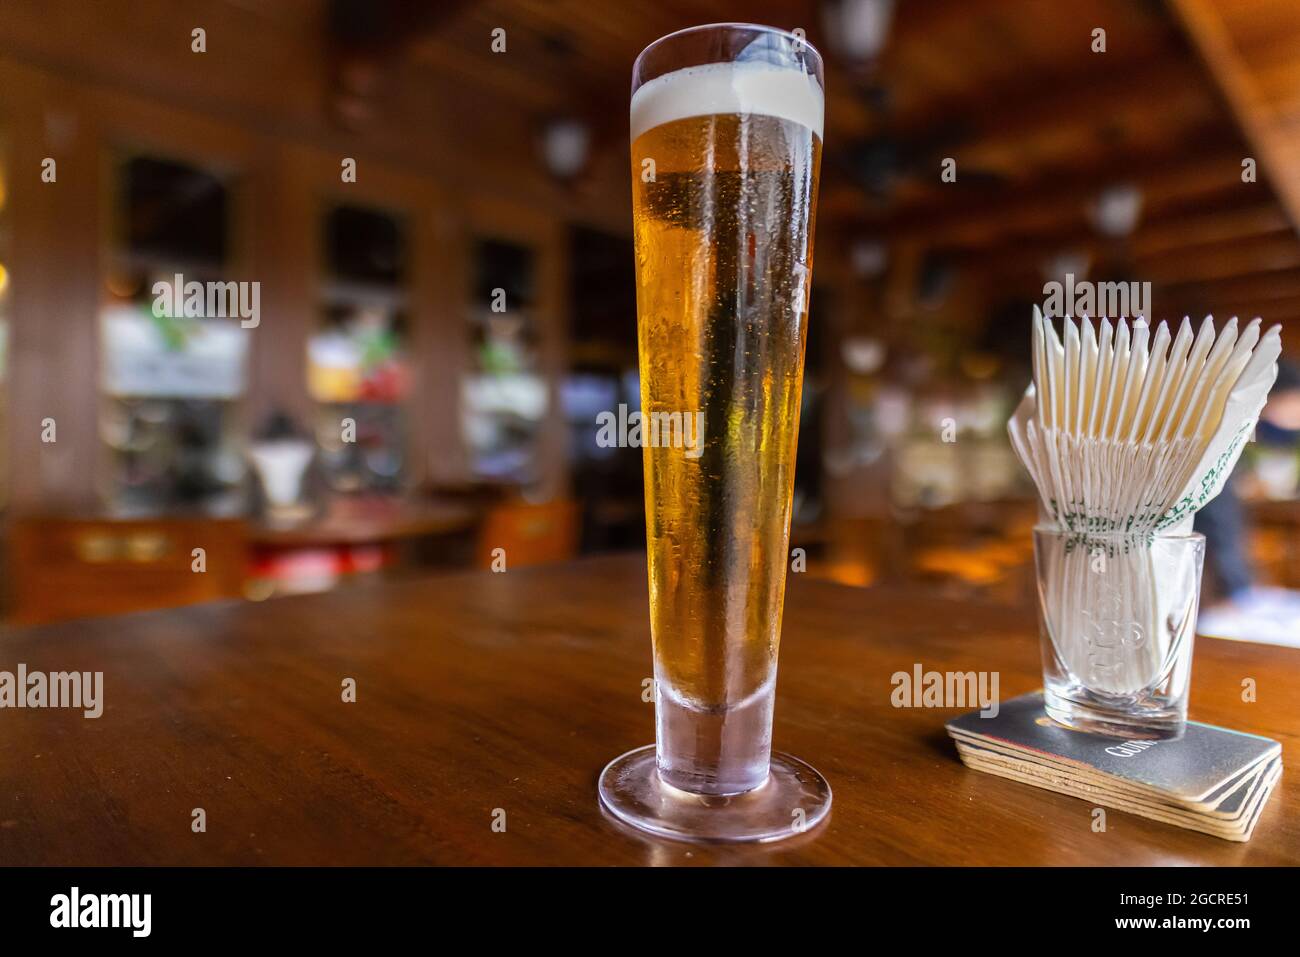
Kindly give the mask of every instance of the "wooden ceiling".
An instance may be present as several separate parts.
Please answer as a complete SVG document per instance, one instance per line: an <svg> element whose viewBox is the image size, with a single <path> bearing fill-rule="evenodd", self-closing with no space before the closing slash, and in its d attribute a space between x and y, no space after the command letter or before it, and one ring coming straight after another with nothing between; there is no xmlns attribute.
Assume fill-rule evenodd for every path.
<svg viewBox="0 0 1300 957"><path fill-rule="evenodd" d="M897 0L883 52L871 65L851 62L828 40L822 0L380 0L218 0L197 6L220 54L196 62L185 42L193 15L166 0L81 4L7 0L0 7L0 52L86 80L240 119L270 132L365 150L410 165L435 165L454 187L511 190L580 220L620 229L628 225L627 108L632 60L653 39L691 24L743 19L803 30L826 56L828 101L823 189L819 213L819 264L863 239L885 244L892 270L935 253L985 289L985 298L960 304L978 323L1002 298L1042 299L1043 261L1066 252L1087 253L1094 277L1152 281L1157 316L1240 313L1300 325L1300 3L1283 0ZM535 135L548 117L583 117L595 133L587 177L571 188L545 182ZM1124 183L1141 190L1141 221L1128 237L1102 237L1090 222L1089 207L1103 190ZM1244 157L1259 161L1259 182L1241 182ZM940 161L957 160L957 182L940 182ZM506 29L507 53L491 52L491 31ZM1106 30L1106 53L1090 50L1096 28Z"/></svg>
<svg viewBox="0 0 1300 957"><path fill-rule="evenodd" d="M431 70L487 87L538 116L578 113L597 130L597 148L626 156L626 105L632 60L654 38L690 24L738 19L802 28L827 57L828 104L821 216L822 243L866 239L924 247L979 275L999 294L1041 298L1043 260L1068 250L1089 254L1099 277L1152 281L1157 315L1259 313L1267 320L1300 321L1300 243L1295 226L1300 205L1300 7L1291 0L1241 0L1227 5L1206 0L1061 2L1057 0L906 0L897 4L887 42L875 64L848 63L826 39L820 3L813 0L722 2L679 0L601 4L585 0L486 0L464 4L410 47L410 54ZM1090 222L1089 209L1102 190L1127 183L1141 190L1142 212L1136 231L1120 239L1102 237ZM493 55L482 38L498 25L507 29L509 55ZM957 160L957 183L940 182L940 163L945 156ZM1242 182L1244 157L1259 161L1259 182ZM1092 52L1093 29L1106 30L1106 53Z"/></svg>

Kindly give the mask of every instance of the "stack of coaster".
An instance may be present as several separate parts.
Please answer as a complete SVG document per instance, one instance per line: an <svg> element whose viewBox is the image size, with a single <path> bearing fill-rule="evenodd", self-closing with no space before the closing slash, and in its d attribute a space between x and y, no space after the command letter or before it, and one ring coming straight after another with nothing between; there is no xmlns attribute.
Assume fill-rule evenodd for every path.
<svg viewBox="0 0 1300 957"><path fill-rule="evenodd" d="M1041 691L1003 702L996 717L984 718L976 711L956 719L946 725L964 763L971 768L1231 841L1246 842L1282 770L1281 745L1272 739L1189 721L1184 736L1174 740L1128 740L1068 729L1045 715Z"/></svg>

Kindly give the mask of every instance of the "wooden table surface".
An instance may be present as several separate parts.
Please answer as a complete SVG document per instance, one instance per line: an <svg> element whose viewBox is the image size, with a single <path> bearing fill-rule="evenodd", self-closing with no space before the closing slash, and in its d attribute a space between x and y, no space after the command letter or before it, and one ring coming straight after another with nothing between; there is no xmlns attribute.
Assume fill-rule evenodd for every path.
<svg viewBox="0 0 1300 957"><path fill-rule="evenodd" d="M1091 831L1091 804L969 770L961 765L942 728L954 711L892 708L890 675L920 662L927 670L999 670L1004 699L1040 684L1033 621L1008 609L936 600L923 593L853 589L792 575L788 592L774 743L809 761L828 777L836 794L830 820L812 832L776 845L714 848L652 839L613 823L598 807L595 779L608 759L652 740L653 706L640 698L650 661L643 557L621 555L550 567L357 586L322 596L210 605L0 633L0 670L103 670L105 711L96 721L68 711L0 710L0 864L773 864L1300 864L1300 783L1285 773L1249 844L1236 844L1112 811L1105 834ZM1192 717L1281 739L1287 756L1300 746L1300 651L1201 638L1194 668ZM1257 681L1258 703L1240 702L1241 681ZM342 702L342 681L356 679L357 702ZM195 807L206 813L206 833L190 828Z"/></svg>

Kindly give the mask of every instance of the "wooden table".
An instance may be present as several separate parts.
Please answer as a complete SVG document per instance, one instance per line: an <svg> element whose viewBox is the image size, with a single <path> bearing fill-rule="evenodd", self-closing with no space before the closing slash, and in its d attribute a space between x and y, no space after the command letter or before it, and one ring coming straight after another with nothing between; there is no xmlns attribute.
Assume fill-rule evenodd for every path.
<svg viewBox="0 0 1300 957"><path fill-rule="evenodd" d="M359 573L434 564L444 567L462 567L473 549L473 532L482 518L481 510L466 502L404 499L385 496L340 496L332 500L324 514L302 524L280 527L252 523L249 534L252 550L246 594L256 598L322 592Z"/></svg>
<svg viewBox="0 0 1300 957"><path fill-rule="evenodd" d="M829 823L809 834L772 846L711 848L651 839L614 824L598 808L595 779L609 758L652 739L652 707L640 698L650 661L643 558L599 557L563 566L364 585L332 594L254 604L232 602L0 633L0 669L103 670L106 708L97 721L66 711L0 710L0 864L700 864L1300 864L1300 788L1294 772L1285 774L1248 845L1235 844L1111 811L1106 834L1091 832L1090 804L968 770L960 764L942 728L952 711L893 709L889 675L921 662L927 670L1000 670L1003 698L1036 688L1039 664L1033 623L1010 609L934 600L928 593L853 589L792 575L787 603L774 743L816 765L834 785L835 801ZM1300 753L1300 652L1202 638L1194 668L1193 717L1279 738L1288 756ZM1258 681L1258 704L1239 700L1244 677ZM356 679L357 702L341 701L341 682ZM191 832L192 810L206 812L206 833ZM493 832L494 809L505 810L505 832Z"/></svg>

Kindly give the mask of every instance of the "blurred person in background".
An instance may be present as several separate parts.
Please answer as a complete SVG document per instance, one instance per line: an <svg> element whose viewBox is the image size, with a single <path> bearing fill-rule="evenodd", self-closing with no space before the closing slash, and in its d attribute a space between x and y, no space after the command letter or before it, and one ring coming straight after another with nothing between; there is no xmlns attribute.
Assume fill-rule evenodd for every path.
<svg viewBox="0 0 1300 957"><path fill-rule="evenodd" d="M1236 488L1236 474L1226 484L1222 492L1197 513L1194 527L1206 536L1207 564L1222 600L1200 614L1198 632L1213 636L1300 646L1300 591L1257 585L1246 553L1248 528L1243 505ZM1261 446L1284 449L1300 455L1300 368L1281 361L1276 381L1256 427L1255 441Z"/></svg>

